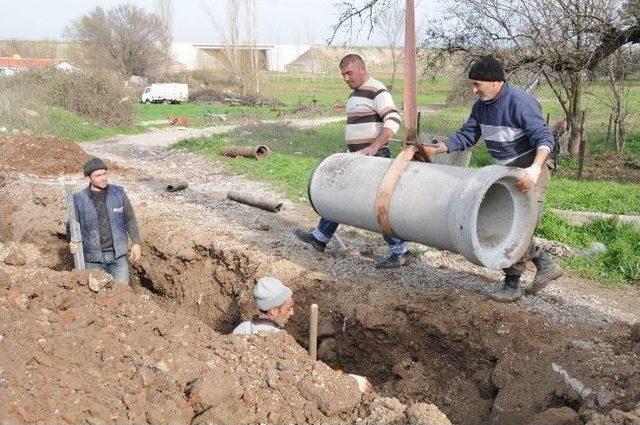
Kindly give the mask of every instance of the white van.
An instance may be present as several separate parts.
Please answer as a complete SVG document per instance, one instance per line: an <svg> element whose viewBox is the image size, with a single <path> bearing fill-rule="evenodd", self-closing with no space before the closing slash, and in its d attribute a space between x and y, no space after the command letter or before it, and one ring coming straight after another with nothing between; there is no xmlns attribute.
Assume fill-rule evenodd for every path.
<svg viewBox="0 0 640 425"><path fill-rule="evenodd" d="M145 88L141 96L141 103L156 103L160 102L167 103L179 103L188 100L188 85L179 83L160 83L154 84Z"/></svg>

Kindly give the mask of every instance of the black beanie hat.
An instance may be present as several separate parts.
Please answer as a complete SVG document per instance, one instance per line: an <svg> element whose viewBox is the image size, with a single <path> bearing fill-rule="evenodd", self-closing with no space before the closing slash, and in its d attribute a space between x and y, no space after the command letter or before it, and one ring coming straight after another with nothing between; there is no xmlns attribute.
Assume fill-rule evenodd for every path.
<svg viewBox="0 0 640 425"><path fill-rule="evenodd" d="M100 158L94 157L85 163L84 168L84 175L86 176L90 176L94 171L99 170L106 170L108 169L105 163Z"/></svg>
<svg viewBox="0 0 640 425"><path fill-rule="evenodd" d="M486 56L477 60L471 67L468 74L468 79L474 80L491 82L498 81L506 81L503 66L497 59L491 56Z"/></svg>

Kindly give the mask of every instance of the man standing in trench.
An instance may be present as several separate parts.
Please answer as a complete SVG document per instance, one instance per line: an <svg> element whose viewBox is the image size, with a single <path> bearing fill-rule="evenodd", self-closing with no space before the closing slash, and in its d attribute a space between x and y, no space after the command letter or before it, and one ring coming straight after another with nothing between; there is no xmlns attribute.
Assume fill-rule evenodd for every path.
<svg viewBox="0 0 640 425"><path fill-rule="evenodd" d="M523 91L509 86L506 82L503 66L498 60L489 55L476 61L472 66L468 74L472 90L480 98L474 104L469 118L459 131L436 147L426 147L428 154L460 151L474 146L481 136L484 140L488 150L497 164L513 167L524 168L521 179L517 183L517 188L523 192L535 190L538 202L538 225L542 217L545 197L550 177L547 161L554 147L554 139L542 116L540 105L532 95ZM501 290L491 295L495 301L510 302L519 299L523 293L520 280L527 261L532 261L536 268L536 274L532 284L524 290L528 294L535 294L546 286L549 282L562 276L563 272L532 239L527 251L519 261L508 268L504 269L505 277Z"/></svg>
<svg viewBox="0 0 640 425"><path fill-rule="evenodd" d="M350 95L346 106L347 122L345 132L345 137L349 152L364 155L368 155L389 158L390 154L388 143L400 127L400 115L395 106L391 95L383 84L369 76L363 59L358 54L349 54L342 58L339 65L342 77L345 82L353 91ZM317 228L311 232L295 229L294 234L300 240L311 245L319 252L323 252L337 229L339 224L321 217ZM376 264L376 268L393 268L402 266L406 263L408 255L408 246L407 242L395 237L385 235L384 238L390 249L390 255Z"/></svg>
<svg viewBox="0 0 640 425"><path fill-rule="evenodd" d="M84 175L90 185L73 196L76 217L80 226L85 264L86 269L101 269L112 276L114 280L124 284L129 284L129 275L127 255L128 247L128 236L132 239L131 256L132 261L137 262L141 255L141 240L135 215L131 204L122 187L116 185L108 184L107 165L99 158L92 158L84 164ZM71 254L76 254L78 248L77 241L71 240L70 245Z"/></svg>

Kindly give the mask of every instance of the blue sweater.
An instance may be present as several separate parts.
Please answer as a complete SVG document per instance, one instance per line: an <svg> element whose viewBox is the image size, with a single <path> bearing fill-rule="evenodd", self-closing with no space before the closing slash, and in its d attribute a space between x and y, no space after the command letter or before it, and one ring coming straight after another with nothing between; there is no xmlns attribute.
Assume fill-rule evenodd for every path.
<svg viewBox="0 0 640 425"><path fill-rule="evenodd" d="M546 149L552 152L554 145L554 139L542 116L540 104L532 95L522 90L505 85L497 97L489 101L478 100L474 104L469 118L459 131L445 141L449 152L464 150L475 145L481 136L484 140L488 150L497 163L506 164L521 156L538 149Z"/></svg>

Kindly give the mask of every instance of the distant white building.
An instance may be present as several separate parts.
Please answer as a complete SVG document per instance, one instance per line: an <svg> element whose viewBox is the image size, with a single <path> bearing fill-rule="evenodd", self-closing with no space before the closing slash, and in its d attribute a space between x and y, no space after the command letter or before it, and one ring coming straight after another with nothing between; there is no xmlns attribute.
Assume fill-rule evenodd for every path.
<svg viewBox="0 0 640 425"><path fill-rule="evenodd" d="M177 42L171 44L171 54L176 66L180 67L184 70L209 70L213 71L225 69L225 57L232 48L239 52L241 60L248 60L250 54L255 53L258 59L259 67L264 70L285 72L286 66L309 49L312 45L284 44L240 44L232 47L226 44L215 44L181 43Z"/></svg>

